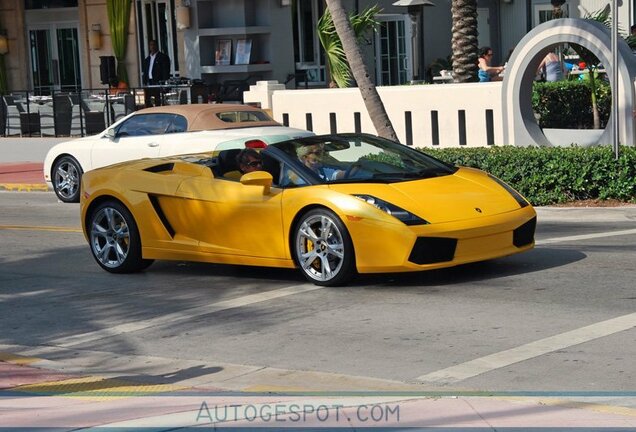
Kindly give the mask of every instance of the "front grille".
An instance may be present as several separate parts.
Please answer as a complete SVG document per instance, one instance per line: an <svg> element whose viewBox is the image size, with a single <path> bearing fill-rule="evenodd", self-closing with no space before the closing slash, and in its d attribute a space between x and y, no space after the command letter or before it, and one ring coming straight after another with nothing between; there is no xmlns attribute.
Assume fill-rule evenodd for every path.
<svg viewBox="0 0 636 432"><path fill-rule="evenodd" d="M533 218L519 227L513 231L513 244L517 247L521 247L529 244L534 241L534 235L536 227L536 217Z"/></svg>
<svg viewBox="0 0 636 432"><path fill-rule="evenodd" d="M419 265L443 262L452 260L454 256L457 243L457 239L451 238L427 237L418 237L409 257L409 261Z"/></svg>

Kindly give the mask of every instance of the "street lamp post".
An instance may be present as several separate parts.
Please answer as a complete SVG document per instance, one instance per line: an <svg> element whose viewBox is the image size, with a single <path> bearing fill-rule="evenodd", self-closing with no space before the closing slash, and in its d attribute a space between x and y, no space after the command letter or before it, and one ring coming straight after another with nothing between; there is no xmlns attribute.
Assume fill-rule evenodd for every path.
<svg viewBox="0 0 636 432"><path fill-rule="evenodd" d="M618 87L618 12L619 0L612 0L611 5L612 16L611 27L611 51L612 55L611 60L611 72L612 70L611 83L612 97L611 112L610 116L612 120L612 142L615 158L617 161L619 158L619 139L620 141L618 130L619 126L618 111L618 100L619 96Z"/></svg>
<svg viewBox="0 0 636 432"><path fill-rule="evenodd" d="M415 60L417 59L417 74L414 73L414 78L422 80L425 78L424 63L424 46L423 23L423 9L427 6L435 6L435 4L429 0L399 0L393 3L394 6L402 7L406 7L414 29L412 55L414 60L413 63L414 70L416 64Z"/></svg>

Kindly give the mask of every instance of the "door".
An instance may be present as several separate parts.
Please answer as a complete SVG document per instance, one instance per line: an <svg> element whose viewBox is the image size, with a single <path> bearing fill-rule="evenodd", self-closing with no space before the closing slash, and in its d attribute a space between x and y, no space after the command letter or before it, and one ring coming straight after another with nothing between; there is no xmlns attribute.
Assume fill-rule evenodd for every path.
<svg viewBox="0 0 636 432"><path fill-rule="evenodd" d="M296 63L296 87L314 85L322 85L327 83L325 64L325 55L319 40L317 31L318 21L323 14L325 6L323 0L305 0L295 2L294 45L294 60Z"/></svg>
<svg viewBox="0 0 636 432"><path fill-rule="evenodd" d="M380 22L380 26L375 37L376 67L377 85L398 85L408 83L413 77L412 60L415 56L413 50L411 23L407 15L379 15L376 17Z"/></svg>
<svg viewBox="0 0 636 432"><path fill-rule="evenodd" d="M171 66L170 74L173 75L179 70L177 59L178 53L175 39L176 33L176 24L173 18L174 0L141 0L138 11L139 15L139 29L141 61L149 55L148 48L148 44L150 40L156 40L158 44L158 50L170 56Z"/></svg>
<svg viewBox="0 0 636 432"><path fill-rule="evenodd" d="M490 12L489 8L478 8L477 10L478 18L477 16L478 38L478 47L492 47L490 33L491 35L490 21Z"/></svg>
<svg viewBox="0 0 636 432"><path fill-rule="evenodd" d="M32 86L36 94L50 94L54 91L72 91L81 88L81 78L79 54L78 23L65 24L53 23L30 28L28 32L29 40Z"/></svg>
<svg viewBox="0 0 636 432"><path fill-rule="evenodd" d="M176 232L187 238L199 239L201 251L223 255L238 255L252 257L282 259L286 258L286 248L284 237L282 215L282 203L283 191L273 186L267 193L262 186L252 185L244 185L237 181L218 179L213 180L200 177L193 177L183 181L178 188L177 195L182 200L170 209L166 209L167 215ZM170 212L178 212L182 217Z"/></svg>
<svg viewBox="0 0 636 432"><path fill-rule="evenodd" d="M163 145L175 139L175 135L166 132L173 123L173 115L166 113L154 113L152 114L138 114L132 116L116 127L116 138L103 137L95 140L91 152L91 166L89 170L124 161L145 158L159 157Z"/></svg>

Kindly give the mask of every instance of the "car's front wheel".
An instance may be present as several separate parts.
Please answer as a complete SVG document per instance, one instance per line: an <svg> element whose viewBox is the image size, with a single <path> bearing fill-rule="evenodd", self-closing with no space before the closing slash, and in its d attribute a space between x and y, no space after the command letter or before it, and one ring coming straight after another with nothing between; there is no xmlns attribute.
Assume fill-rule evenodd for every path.
<svg viewBox="0 0 636 432"><path fill-rule="evenodd" d="M141 243L138 229L135 221L129 210L118 201L108 201L101 204L91 212L88 223L90 247L93 255L98 264L107 271L114 273L127 273L139 271L149 266L153 260L142 260L141 249Z"/></svg>
<svg viewBox="0 0 636 432"><path fill-rule="evenodd" d="M355 259L353 245L348 231L338 216L328 209L315 209L308 212L301 217L296 225L294 233L294 256L298 265L307 279L317 285L328 286L340 285L348 281L355 273Z"/></svg>
<svg viewBox="0 0 636 432"><path fill-rule="evenodd" d="M55 162L52 172L52 181L54 191L60 200L66 203L79 202L80 190L80 185L82 170L77 160L70 156L64 156Z"/></svg>

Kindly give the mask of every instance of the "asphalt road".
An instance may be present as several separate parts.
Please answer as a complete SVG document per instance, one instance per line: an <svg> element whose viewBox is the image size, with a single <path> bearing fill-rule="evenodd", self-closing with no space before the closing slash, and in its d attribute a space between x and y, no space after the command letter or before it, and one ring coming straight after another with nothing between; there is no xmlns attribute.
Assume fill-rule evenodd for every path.
<svg viewBox="0 0 636 432"><path fill-rule="evenodd" d="M169 359L188 377L204 376L221 387L258 388L259 377L239 379L250 371L277 371L275 384L281 387L323 385L356 390L374 385L417 385L427 389L459 389L499 391L636 391L636 207L605 209L538 209L537 247L528 253L486 262L437 271L406 274L362 276L345 288L314 288L298 272L289 270L176 262L157 262L141 275L111 275L98 268L79 229L78 206L58 203L52 193L4 193L0 195L0 352L17 346L71 364L94 369L96 363L77 359L101 358L100 371L152 375L158 359ZM220 372L234 370L234 382Z"/></svg>

